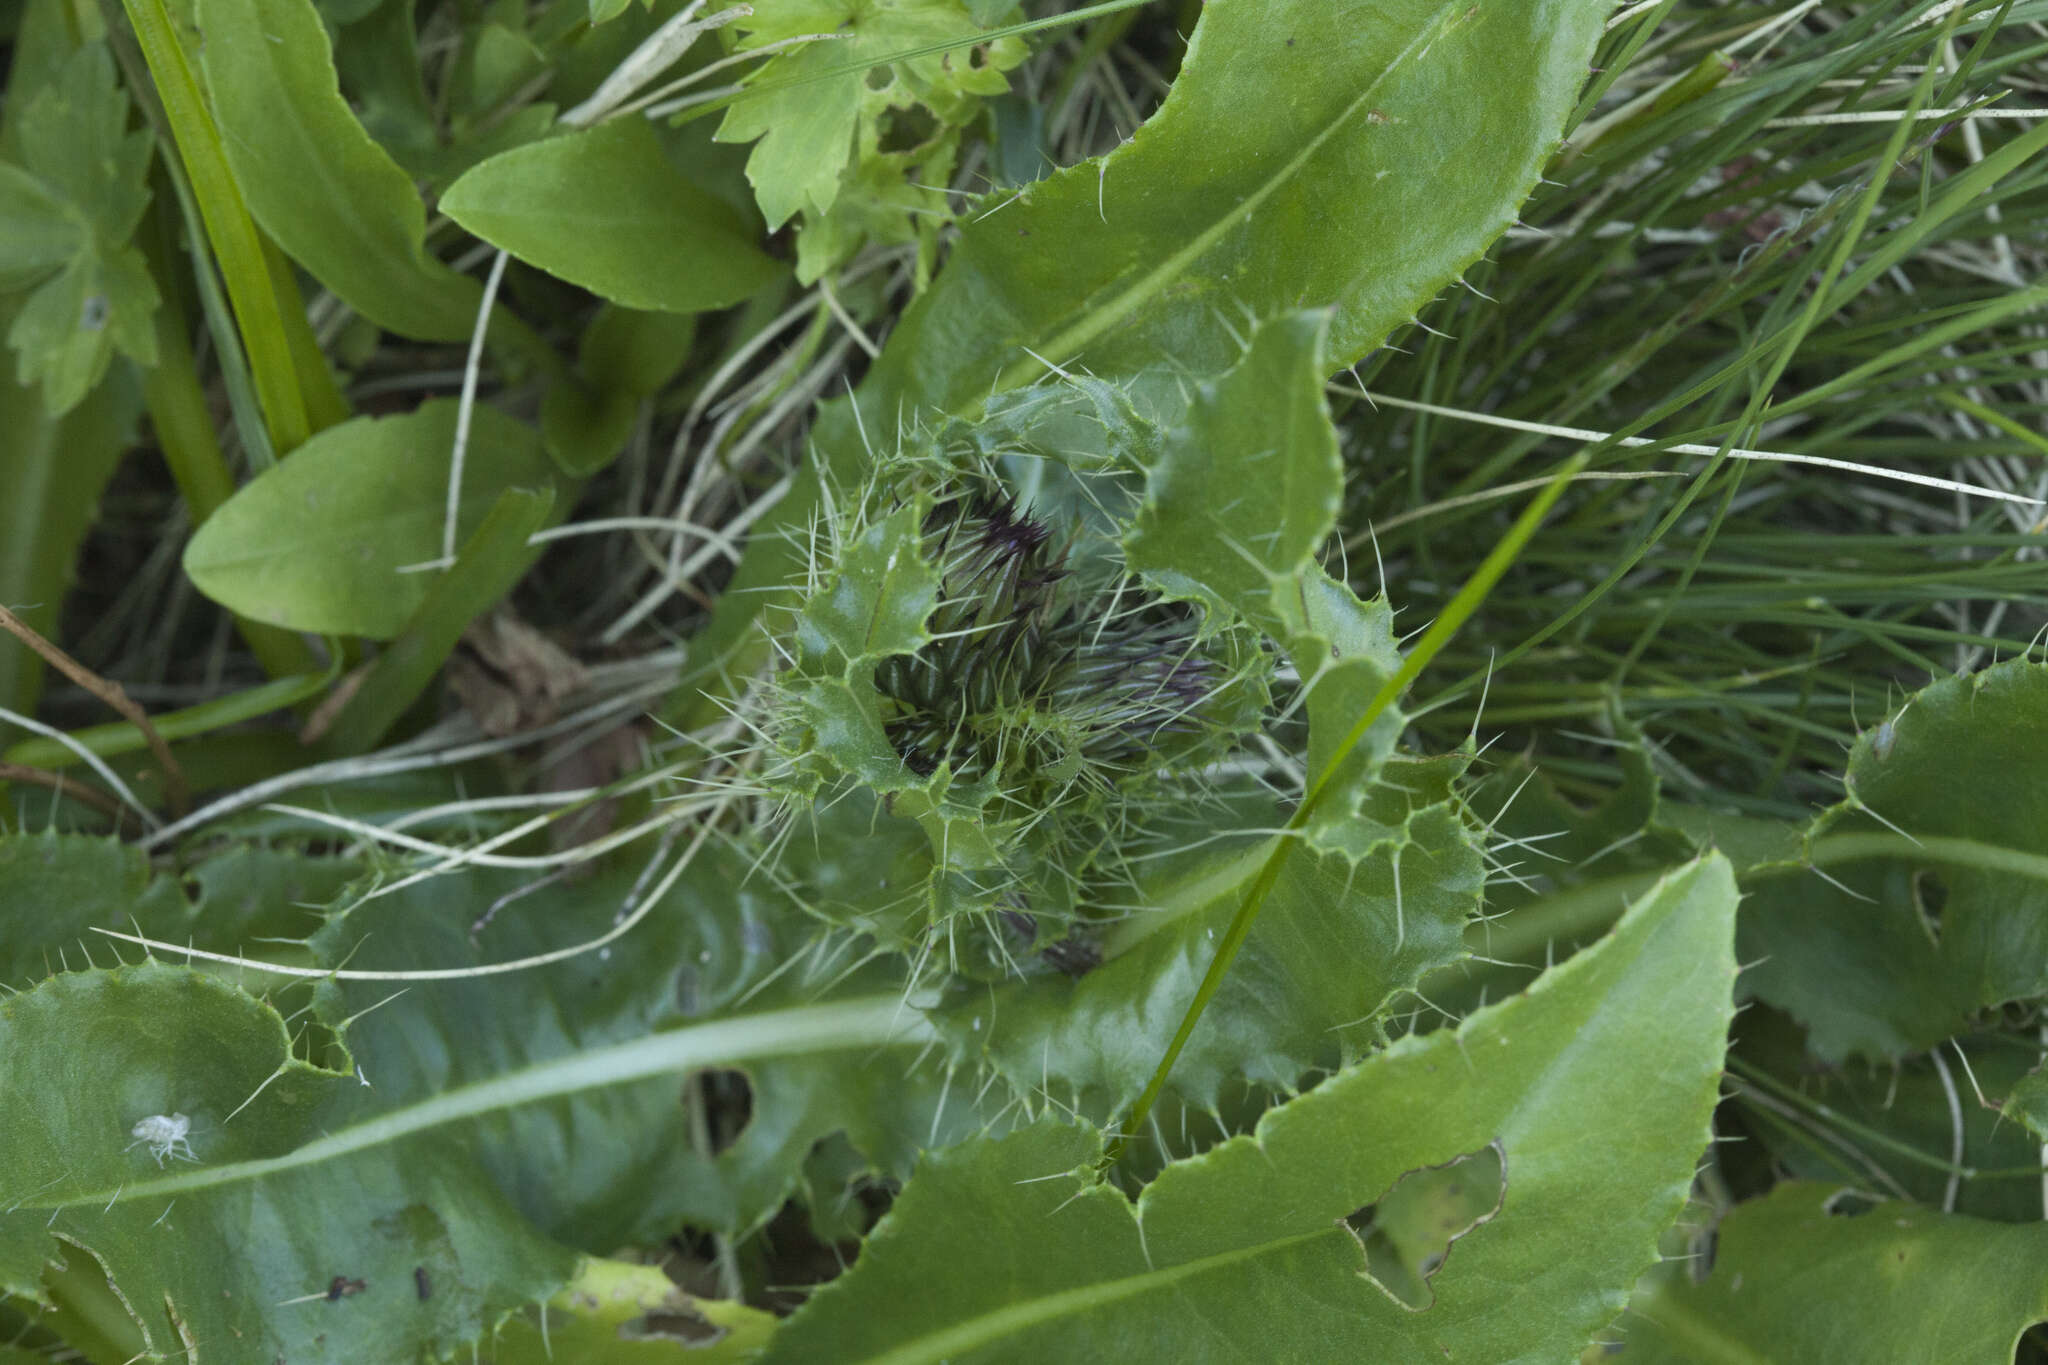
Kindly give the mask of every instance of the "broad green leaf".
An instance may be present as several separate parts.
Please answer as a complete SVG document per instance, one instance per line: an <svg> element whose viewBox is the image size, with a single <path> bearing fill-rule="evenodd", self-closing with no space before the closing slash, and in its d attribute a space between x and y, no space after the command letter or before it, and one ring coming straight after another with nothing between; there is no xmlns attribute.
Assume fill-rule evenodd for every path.
<svg viewBox="0 0 2048 1365"><path fill-rule="evenodd" d="M690 184L666 159L657 136L642 118L628 117L504 152L467 171L444 195L440 208L467 229L516 256L624 306L687 313L736 304L774 279L781 268L760 250L743 220L721 201Z"/></svg>
<svg viewBox="0 0 2048 1365"><path fill-rule="evenodd" d="M157 347L151 320L160 298L141 255L130 247L104 254L84 253L26 298L6 335L18 358L17 375L22 384L40 384L47 409L58 416L75 408L104 377L116 349L145 365L155 363Z"/></svg>
<svg viewBox="0 0 2048 1365"><path fill-rule="evenodd" d="M684 1218L737 1235L763 1222L797 1187L813 1144L841 1129L881 1169L900 1178L923 1142L951 1141L982 1126L964 1089L950 1098L938 1067L910 1071L886 1054L929 1038L896 989L847 996L890 976L826 945L801 972L780 969L807 945L806 922L789 904L733 898L745 866L724 858L698 869L622 954L588 953L539 969L393 988L388 983L312 980L314 1028L298 1021L295 1046L278 1009L208 972L158 963L58 975L0 1002L0 1080L8 1094L50 1097L0 1115L0 1290L41 1297L43 1263L60 1239L104 1263L151 1349L308 1360L406 1359L455 1349L565 1283L580 1250L660 1241ZM345 902L324 917L278 906L292 891L260 867L222 867L205 894L219 922L252 896L262 907L242 917L272 957L398 968L495 962L595 934L633 892L639 866L615 863L586 881L563 885L490 869ZM752 1117L715 1152L697 1146L682 1099L693 1073L742 1071L752 1080ZM134 880L121 858L93 864L122 883L95 902L99 912ZM65 841L65 858L96 847Z"/></svg>
<svg viewBox="0 0 2048 1365"><path fill-rule="evenodd" d="M312 857L237 843L193 866L188 873L193 892L189 899L176 878L153 877L142 851L108 838L43 833L0 836L0 985L21 990L57 970L80 968L108 961L110 945L89 930L94 926L140 930L156 938L233 951L261 936L301 936L317 925L317 914L305 907L328 904L362 869L354 860Z"/></svg>
<svg viewBox="0 0 2048 1365"><path fill-rule="evenodd" d="M184 568L201 591L242 615L293 629L388 639L396 636L431 591L432 577L401 569L439 558L457 410L454 400L433 400L411 414L382 419L358 418L321 432L287 459L244 486L199 529L185 552ZM506 488L552 488L553 471L534 430L481 403L472 411L457 534L469 536Z"/></svg>
<svg viewBox="0 0 2048 1365"><path fill-rule="evenodd" d="M104 946L84 943L89 925L118 923L130 915L155 927L166 928L167 911L183 907L173 883L152 880L142 852L111 839L49 833L38 835L0 835L0 982L15 991L59 969L74 952L82 957L74 966L89 965L89 954Z"/></svg>
<svg viewBox="0 0 2048 1365"><path fill-rule="evenodd" d="M1913 1204L1874 1201L1859 1192L1821 1184L1789 1182L1733 1211L1719 1223L1711 1275L1697 1285L1682 1273L1659 1275L1647 1283L1614 1333L1621 1341L1602 1356L1626 1365L1732 1365L1736 1362L1922 1361L1956 1365L2009 1365L2024 1328L2048 1317L2048 1224L2011 1225L1951 1215Z"/></svg>
<svg viewBox="0 0 2048 1365"><path fill-rule="evenodd" d="M310 0L197 0L206 76L227 157L251 214L277 244L364 317L400 335L423 340L467 340L482 301L480 285L435 260L424 247L425 211L408 176L366 133L339 92L327 34Z"/></svg>
<svg viewBox="0 0 2048 1365"><path fill-rule="evenodd" d="M88 239L88 228L69 212L63 200L35 177L16 166L0 162L0 289L12 291L33 283L72 258Z"/></svg>
<svg viewBox="0 0 2048 1365"><path fill-rule="evenodd" d="M1979 1009L2048 993L2048 865L2041 838L2048 814L2048 666L2019 659L1939 682L1914 695L1899 712L1859 738L1849 758L1844 801L1814 821L1801 858L1748 869L1742 936L1746 989L1808 1025L1812 1050L1829 1061L1854 1053L1887 1058L1921 1050L1956 1032Z"/></svg>
<svg viewBox="0 0 2048 1365"><path fill-rule="evenodd" d="M348 980L319 988L318 1016L347 1030L348 1048L382 1104L395 1113L449 1111L448 1097L530 1084L552 1074L582 1080L477 1111L451 1110L433 1141L462 1150L547 1235L597 1255L666 1238L683 1221L738 1237L760 1226L797 1190L804 1162L816 1142L842 1131L869 1169L900 1180L925 1144L955 1140L981 1127L971 1088L934 1061L911 1065L928 1032L901 999L900 968L863 960L845 938L815 941L820 927L737 852L707 848L648 919L615 948L513 973L417 985L394 1000L392 983ZM343 903L309 944L314 960L368 970L479 966L543 953L597 937L611 927L642 869L638 856L567 883L537 885L535 871L478 869ZM693 1136L685 1095L700 1068L743 1075L751 1112L742 1129ZM698 1034L736 1044L665 1068L625 1069L616 1058Z"/></svg>
<svg viewBox="0 0 2048 1365"><path fill-rule="evenodd" d="M1570 1357L1617 1313L1685 1199L1716 1099L1725 1029L1732 1014L1734 883L1725 861L1709 857L1676 872L1635 905L1605 942L1559 967L1523 996L1475 1014L1456 1029L1405 1039L1265 1116L1256 1132L1169 1167L1132 1203L1084 1169L1102 1155L1100 1133L1047 1122L999 1142L970 1143L925 1162L849 1272L821 1290L774 1337L768 1361L971 1361L1109 1358L1142 1341L1145 1355L1180 1360L1555 1360ZM1506 1181L1500 1211L1457 1243L1430 1283L1432 1306L1414 1312L1374 1286L1348 1217L1383 1194L1402 1174L1497 1144Z"/></svg>
<svg viewBox="0 0 2048 1365"><path fill-rule="evenodd" d="M42 1265L60 1240L95 1257L134 1312L147 1349L166 1357L182 1346L201 1356L312 1361L410 1358L423 1347L446 1352L475 1339L520 1302L552 1291L572 1269L574 1257L530 1231L460 1153L419 1141L272 1171L273 1160L313 1141L356 1102L357 1080L292 1058L290 1034L276 1010L217 979L183 968L150 963L114 970L64 974L0 1003L0 1082L9 1096L35 1098L0 1113L0 1144L7 1152L0 1196L0 1289L41 1300ZM415 1269L425 1267L437 1287L427 1302L415 1292ZM329 1298L335 1283L363 1289Z"/></svg>
<svg viewBox="0 0 2048 1365"><path fill-rule="evenodd" d="M913 305L891 338L866 397L879 414L903 405L960 410L996 386L1025 382L1053 363L1119 376L1162 362L1202 375L1231 364L1243 323L1295 308L1333 306L1327 357L1333 367L1354 362L1454 278L1509 224L1559 138L1609 11L1586 0L1407 0L1341 14L1323 0L1216 0L1204 6L1179 74L1162 108L1121 149L1024 188L1013 203L966 226L934 286Z"/></svg>
<svg viewBox="0 0 2048 1365"><path fill-rule="evenodd" d="M1194 388L1181 421L1161 438L1158 456L1147 466L1145 498L1123 540L1131 566L1167 592L1203 602L1252 622L1284 647L1303 682L1309 727L1308 778L1319 782L1336 748L1398 663L1387 603L1364 604L1314 562L1334 529L1343 490L1343 469L1334 428L1324 398L1326 315L1296 312L1259 327L1233 369ZM1393 744L1403 722L1391 707L1349 759L1348 785L1357 789Z"/></svg>
<svg viewBox="0 0 2048 1365"><path fill-rule="evenodd" d="M117 80L113 58L103 43L86 43L72 53L53 84L36 93L21 110L17 130L24 167L54 193L72 205L81 218L110 243L123 243L133 234L150 198L147 176L155 142L147 131L129 129L130 102Z"/></svg>

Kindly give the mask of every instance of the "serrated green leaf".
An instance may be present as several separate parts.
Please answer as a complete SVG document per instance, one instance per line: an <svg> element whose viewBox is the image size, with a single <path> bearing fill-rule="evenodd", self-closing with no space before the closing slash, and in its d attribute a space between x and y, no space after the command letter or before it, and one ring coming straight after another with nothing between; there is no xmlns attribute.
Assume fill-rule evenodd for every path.
<svg viewBox="0 0 2048 1365"><path fill-rule="evenodd" d="M2048 1226L1994 1223L1888 1201L1827 1185L1791 1182L1733 1210L1719 1225L1712 1274L1700 1285L1681 1274L1663 1275L1647 1285L1617 1329L1622 1341L1603 1356L1629 1365L1834 1360L1939 1361L1947 1365L2009 1365L2025 1327L2048 1317Z"/></svg>
<svg viewBox="0 0 2048 1365"><path fill-rule="evenodd" d="M127 245L149 200L147 177L154 142L146 131L127 132L129 100L116 81L112 58L101 43L78 46L49 84L27 101L16 121L25 171L0 165L0 240L18 233L0 253L0 275L24 284L57 270L20 305L6 334L22 384L39 384L47 410L60 416L77 406L104 376L116 349L146 366L156 361L153 315L160 298L139 252Z"/></svg>
<svg viewBox="0 0 2048 1365"><path fill-rule="evenodd" d="M196 892L188 899L174 878L153 878L143 852L113 839L49 833L0 837L0 984L19 990L57 970L106 960L109 949L91 927L135 929L161 939L229 951L264 935L302 936L318 921L308 907L324 905L362 871L351 859L320 858L238 844L195 864L188 873Z"/></svg>
<svg viewBox="0 0 2048 1365"><path fill-rule="evenodd" d="M1291 1093L1312 1072L1332 1068L1375 1043L1386 1013L1424 974L1464 955L1463 928L1480 907L1484 868L1476 841L1445 798L1450 768L1416 763L1357 815L1329 827L1324 838L1306 840L1290 854L1255 926L1175 1066L1170 1089L1194 1110L1213 1111L1225 1086L1241 1079L1265 1090ZM1140 866L1162 869L1132 888L1133 912L1105 941L1107 960L1075 981L1050 976L973 992L935 1017L959 1054L992 1065L1022 1092L1048 1087L1056 1099L1103 1120L1132 1102L1163 1055L1249 885L1280 835L1246 841L1241 835L1216 852L1200 849Z"/></svg>
<svg viewBox="0 0 2048 1365"><path fill-rule="evenodd" d="M1243 321L1305 306L1334 306L1327 357L1333 367L1353 362L1467 267L1511 220L1565 126L1609 11L1585 0L1411 0L1339 16L1322 0L1214 0L1205 6L1167 101L1124 147L1025 188L1010 205L965 227L945 268L892 335L866 397L880 414L904 406L962 410L997 385L1013 385L1042 373L1041 361L1120 376L1163 361L1202 375L1232 363Z"/></svg>
<svg viewBox="0 0 2048 1365"><path fill-rule="evenodd" d="M2048 1075L2037 1068L2015 1082L1998 1110L2001 1115L2017 1121L2038 1138L2048 1142Z"/></svg>
<svg viewBox="0 0 2048 1365"><path fill-rule="evenodd" d="M131 915L155 928L168 928L166 913L183 905L172 882L152 882L147 861L140 851L114 840L52 833L0 836L0 982L16 990L59 969L69 953L91 954L95 945L83 943L90 925L119 923Z"/></svg>
<svg viewBox="0 0 2048 1365"><path fill-rule="evenodd" d="M927 642L926 624L938 602L942 574L924 552L922 533L924 508L913 501L858 529L856 538L840 551L832 577L811 598L796 622L797 666L808 677L844 677L851 669L896 655L913 653Z"/></svg>
<svg viewBox="0 0 2048 1365"><path fill-rule="evenodd" d="M716 134L721 142L758 142L746 171L772 231L800 211L829 212L837 198L842 176L856 155L856 137L890 107L907 101L897 82L905 81L937 103L957 103L960 92L999 93L1008 86L994 67L971 68L961 54L940 54L889 67L887 83L874 85L856 63L876 61L892 53L956 39L971 40L982 28L957 0L803 0L766 7L759 14L739 20L752 46L815 34L844 34L844 38L800 44L767 60L756 72L753 84L788 82L847 67L843 74L740 100L731 107Z"/></svg>
<svg viewBox="0 0 2048 1365"><path fill-rule="evenodd" d="M58 1238L97 1257L137 1316L147 1350L166 1358L179 1348L243 1359L346 1360L408 1358L424 1347L445 1352L474 1339L517 1303L549 1292L567 1276L574 1258L528 1230L460 1154L416 1142L225 1184L210 1177L238 1164L255 1170L317 1136L355 1103L356 1080L293 1059L285 1023L270 1006L192 969L152 964L59 976L0 1003L0 1078L8 1095L37 1097L0 1115L0 1144L8 1153L0 1194L0 1286L39 1299L42 1264ZM421 1303L413 1283L417 1266L426 1266L440 1288ZM329 1298L337 1279L363 1288Z"/></svg>
<svg viewBox="0 0 2048 1365"><path fill-rule="evenodd" d="M492 1183L547 1235L595 1254L666 1238L682 1220L738 1237L760 1226L794 1193L812 1145L840 1131L873 1169L900 1180L925 1143L955 1140L981 1124L963 1084L948 1097L944 1068L907 1064L927 1035L915 1011L901 1004L898 969L861 961L851 942L813 942L819 927L736 852L704 850L654 916L618 948L514 973L421 985L386 1003L391 984L345 981L321 988L316 1011L333 1025L358 1015L345 1037L379 1102L399 1114L445 1108L447 1097L555 1073L585 1075L586 1083L460 1116L436 1135L438 1145L468 1149ZM636 860L563 885L535 886L535 873L481 869L350 902L309 943L314 960L373 970L479 966L546 952L605 933L641 871ZM809 1042L735 1048L669 1069L625 1071L605 1057L709 1029L711 1037L747 1038L750 1020L784 1019L809 1032ZM705 1067L744 1075L751 1114L740 1131L712 1133L709 1148L693 1137L687 1109L688 1072ZM471 930L496 905L488 928Z"/></svg>
<svg viewBox="0 0 2048 1365"><path fill-rule="evenodd" d="M643 119L628 117L498 154L468 171L444 195L440 208L466 228L510 253L624 306L686 313L727 306L742 300L774 280L781 268L759 249L743 221L721 201L690 184L666 159L656 135Z"/></svg>
<svg viewBox="0 0 2048 1365"><path fill-rule="evenodd" d="M1954 1033L1979 1009L2048 992L2048 858L2042 858L2041 832L2048 819L2048 666L2021 659L1936 683L1914 695L1900 712L1858 738L1845 777L1846 800L1814 821L1803 859L1749 869L1742 935L1746 989L1807 1023L1811 1048L1828 1061L1856 1053L1885 1058L1921 1050Z"/></svg>
<svg viewBox="0 0 2048 1365"><path fill-rule="evenodd" d="M457 409L454 400L432 400L412 414L382 419L358 418L320 432L286 460L245 485L198 530L185 553L184 568L201 591L242 615L295 629L387 639L397 635L431 590L431 578L400 569L439 557ZM554 475L537 432L487 405L476 405L471 418L457 535L470 536L505 488L551 488Z"/></svg>
<svg viewBox="0 0 2048 1365"><path fill-rule="evenodd" d="M197 0L206 77L227 158L251 214L277 244L359 313L393 332L423 340L465 340L472 333L481 301L481 285L433 259L424 246L425 211L408 176L366 133L339 92L327 32L310 0Z"/></svg>
<svg viewBox="0 0 2048 1365"><path fill-rule="evenodd" d="M21 288L69 261L89 240L89 229L70 213L63 200L30 174L16 166L0 163L0 291Z"/></svg>
<svg viewBox="0 0 2048 1365"><path fill-rule="evenodd" d="M1170 1167L1131 1203L1083 1169L1102 1154L1100 1134L1053 1123L935 1156L920 1169L848 1273L820 1291L775 1336L767 1359L914 1362L1111 1357L1132 1340L1175 1360L1553 1360L1570 1356L1616 1313L1685 1199L1716 1098L1725 1030L1732 1013L1734 881L1725 862L1711 857L1675 872L1634 907L1607 941L1559 967L1524 996L1478 1013L1455 1030L1404 1040L1265 1116L1257 1132ZM1382 1194L1403 1172L1442 1162L1498 1143L1506 1180L1500 1213L1457 1243L1431 1283L1433 1305L1416 1313L1374 1287L1347 1217ZM1589 1125L1601 1135L1598 1166L1585 1163Z"/></svg>
<svg viewBox="0 0 2048 1365"><path fill-rule="evenodd" d="M138 1323L147 1347L307 1360L406 1359L475 1341L507 1313L560 1287L574 1259L562 1243L609 1248L667 1237L682 1217L737 1235L763 1222L796 1187L813 1144L841 1129L882 1170L900 1178L924 1141L950 1141L981 1125L966 1094L949 1098L942 1074L873 1063L876 1048L920 1045L929 1037L896 993L843 995L889 975L835 950L813 953L807 972L781 970L809 942L793 906L733 898L743 870L724 858L701 869L625 955L585 954L544 968L392 990L387 983L315 980L310 1048L347 1072L294 1059L278 1011L206 972L157 964L60 975L0 1002L0 1078L10 1095L52 1094L0 1117L0 1288L33 1296L55 1236L100 1258L126 1301L153 1307ZM534 887L530 875L493 873L419 884L331 911L301 960L409 968L488 963L593 934L609 923L640 869L614 865L582 885ZM752 1118L715 1153L694 1143L682 1098L692 1072L744 1070L752 1082ZM495 923L473 932L473 922L502 900ZM292 958L294 949L273 937L265 953Z"/></svg>
<svg viewBox="0 0 2048 1365"><path fill-rule="evenodd" d="M1344 483L1336 436L1322 396L1325 315L1301 313L1261 326L1229 372L1195 389L1183 429L1167 441L1164 454L1146 472L1146 499L1124 541L1130 564L1168 591L1216 603L1279 634L1274 597L1292 587L1331 533Z"/></svg>

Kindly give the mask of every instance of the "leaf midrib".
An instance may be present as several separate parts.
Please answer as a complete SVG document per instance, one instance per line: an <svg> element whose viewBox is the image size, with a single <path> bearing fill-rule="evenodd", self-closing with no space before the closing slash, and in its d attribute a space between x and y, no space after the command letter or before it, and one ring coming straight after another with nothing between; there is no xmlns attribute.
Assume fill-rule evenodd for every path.
<svg viewBox="0 0 2048 1365"><path fill-rule="evenodd" d="M21 1201L16 1208L56 1209L78 1205L110 1206L142 1198L222 1187L353 1155L441 1126L528 1104L699 1068L808 1053L888 1046L924 1046L938 1036L923 1014L894 993L716 1020L583 1051L456 1088L332 1133L278 1156L234 1162L103 1189Z"/></svg>
<svg viewBox="0 0 2048 1365"><path fill-rule="evenodd" d="M1340 130L1366 110L1385 82L1420 50L1426 50L1440 36L1450 14L1465 0L1448 0L1348 105L1278 170L1233 207L1123 291L1047 341L1042 351L1049 362L1080 354L1081 350L1159 293L1291 179ZM1050 366L1027 353L1027 362L1018 365L1018 378L1010 379L1005 388L1026 382L1049 371Z"/></svg>
<svg viewBox="0 0 2048 1365"><path fill-rule="evenodd" d="M1184 1279L1285 1250L1309 1241L1339 1234L1335 1225L1184 1262L1178 1265L1110 1281L1101 1281L999 1308L913 1340L878 1355L868 1356L852 1365L921 1365L953 1359L968 1351L1013 1338L1020 1333L1047 1322L1105 1307L1172 1285Z"/></svg>

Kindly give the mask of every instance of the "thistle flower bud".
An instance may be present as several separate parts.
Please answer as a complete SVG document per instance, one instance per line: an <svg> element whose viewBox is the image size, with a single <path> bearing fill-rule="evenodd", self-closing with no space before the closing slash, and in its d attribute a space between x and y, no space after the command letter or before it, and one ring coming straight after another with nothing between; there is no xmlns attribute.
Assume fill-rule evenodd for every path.
<svg viewBox="0 0 2048 1365"><path fill-rule="evenodd" d="M906 944L925 928L961 915L976 916L992 963L1011 968L1020 933L1028 952L1069 971L1094 959L1073 929L1127 877L1122 851L1160 809L1181 807L1200 792L1199 772L1259 724L1266 703L1264 650L1240 628L1206 633L1197 608L1162 599L1123 571L1114 541L1091 531L1083 517L1022 507L990 472L955 470L935 492L916 486L926 465L858 500L830 539L842 552L806 606L800 632L841 642L784 674L789 723L781 734L795 795L819 806L864 787L885 813L918 822L929 837L931 865L919 914L903 926ZM885 638L860 623L870 617L892 623Z"/></svg>

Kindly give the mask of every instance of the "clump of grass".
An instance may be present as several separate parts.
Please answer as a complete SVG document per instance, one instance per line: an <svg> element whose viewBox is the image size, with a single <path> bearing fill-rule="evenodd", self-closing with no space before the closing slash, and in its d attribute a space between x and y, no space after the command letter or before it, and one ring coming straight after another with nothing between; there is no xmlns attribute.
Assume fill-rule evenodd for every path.
<svg viewBox="0 0 2048 1365"><path fill-rule="evenodd" d="M1686 799L1782 815L1830 798L1847 743L1930 677L2020 652L2048 621L2039 561L2040 506L1911 486L1849 471L1670 454L1670 445L1755 447L1915 472L2029 498L2048 496L2044 442L2028 420L2044 403L2041 303L2043 164L2026 153L2037 120L2003 116L2041 102L2037 36L2013 6L1981 13L1947 32L1924 11L1659 5L1616 22L1596 84L1605 87L1516 230L1356 376L1380 405L1337 383L1354 468L1346 538L1355 571L1379 558L1401 609L1426 620L1515 506L1489 495L1536 472L1555 440L1467 416L1651 436L1654 446L1606 449L1582 483L1446 657L1454 666L1419 724L1441 741L1469 732L1485 696L1484 726L1536 751L1564 786L1591 799L1614 781L1606 754L1575 734L1600 729L1612 703L1650 735L1661 774ZM1751 422L1740 422L1832 255L1849 235L1847 268ZM1892 164L1881 157L1923 74L1932 93ZM1881 180L1867 225L1850 211L1874 175Z"/></svg>

